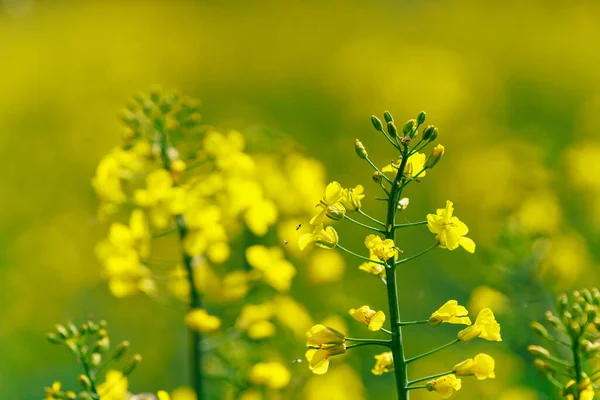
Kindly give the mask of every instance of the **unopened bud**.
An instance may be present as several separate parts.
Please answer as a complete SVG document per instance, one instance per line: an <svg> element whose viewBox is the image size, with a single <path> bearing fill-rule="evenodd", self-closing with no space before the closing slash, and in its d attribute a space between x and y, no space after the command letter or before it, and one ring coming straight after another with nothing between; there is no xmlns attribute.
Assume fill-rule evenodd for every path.
<svg viewBox="0 0 600 400"><path fill-rule="evenodd" d="M64 339L60 336L57 334L52 332L47 334L46 337L49 342L55 344L62 344L64 343Z"/></svg>
<svg viewBox="0 0 600 400"><path fill-rule="evenodd" d="M131 360L125 366L123 370L123 374L126 376L132 373L135 369L141 362L143 357L139 354L135 354Z"/></svg>
<svg viewBox="0 0 600 400"><path fill-rule="evenodd" d="M545 348L541 346L533 345L531 345L527 347L528 350L533 356L542 358L542 359L550 357L550 352Z"/></svg>
<svg viewBox="0 0 600 400"><path fill-rule="evenodd" d="M91 382L88 376L82 374L77 377L78 381L85 390L90 390L92 386Z"/></svg>
<svg viewBox="0 0 600 400"><path fill-rule="evenodd" d="M70 400L76 400L77 398L77 394L75 392L71 391L67 391L65 394L65 399Z"/></svg>
<svg viewBox="0 0 600 400"><path fill-rule="evenodd" d="M77 395L79 396L78 399L81 400L93 400L91 396L88 392L81 392Z"/></svg>
<svg viewBox="0 0 600 400"><path fill-rule="evenodd" d="M549 336L549 334L547 330L543 325L538 322L532 322L530 326L534 332L544 338L550 337Z"/></svg>
<svg viewBox="0 0 600 400"><path fill-rule="evenodd" d="M577 335L581 334L581 326L578 322L574 321L571 321L569 325L569 329L573 334Z"/></svg>
<svg viewBox="0 0 600 400"><path fill-rule="evenodd" d="M179 182L181 180L186 169L186 164L183 160L179 159L173 161L170 166L171 172L172 177L175 182Z"/></svg>
<svg viewBox="0 0 600 400"><path fill-rule="evenodd" d="M541 372L545 374L550 374L554 372L554 370L550 365L549 363L539 358L534 360L534 366Z"/></svg>
<svg viewBox="0 0 600 400"><path fill-rule="evenodd" d="M108 331L106 329L102 328L98 330L97 334L101 337L103 338L104 337L108 337Z"/></svg>
<svg viewBox="0 0 600 400"><path fill-rule="evenodd" d="M599 289L594 287L594 288L591 289L591 293L593 298L593 303L598 306L600 306L600 291Z"/></svg>
<svg viewBox="0 0 600 400"><path fill-rule="evenodd" d="M586 288L584 288L581 292L582 295L586 302L590 304L593 303L593 298L590 290Z"/></svg>
<svg viewBox="0 0 600 400"><path fill-rule="evenodd" d="M63 325L59 324L57 324L56 326L55 324L55 329L60 337L65 338L66 338L69 336L69 332L67 330Z"/></svg>
<svg viewBox="0 0 600 400"><path fill-rule="evenodd" d="M437 137L437 129L436 127L432 125L428 125L428 126L424 128L422 134L423 140L434 141Z"/></svg>
<svg viewBox="0 0 600 400"><path fill-rule="evenodd" d="M386 123L393 122L394 122L393 118L390 112L389 111L385 111L384 114L384 118L386 122Z"/></svg>
<svg viewBox="0 0 600 400"><path fill-rule="evenodd" d="M563 293L558 296L556 300L556 308L559 315L563 315L566 310L567 312L568 304L568 299L567 295Z"/></svg>
<svg viewBox="0 0 600 400"><path fill-rule="evenodd" d="M376 183L380 183L382 180L382 173L378 171L375 171L372 176L373 181Z"/></svg>
<svg viewBox="0 0 600 400"><path fill-rule="evenodd" d="M92 353L91 357L90 358L90 364L95 367L98 367L100 364L102 360L102 357L100 353Z"/></svg>
<svg viewBox="0 0 600 400"><path fill-rule="evenodd" d="M110 342L108 337L106 336L101 339L97 341L94 347L94 352L97 352L102 353L108 350L110 346Z"/></svg>
<svg viewBox="0 0 600 400"><path fill-rule="evenodd" d="M114 360L118 360L126 353L130 346L130 344L128 341L124 341L120 343L119 343L116 348L113 357Z"/></svg>
<svg viewBox="0 0 600 400"><path fill-rule="evenodd" d="M355 151L358 156L362 159L365 159L369 156L365 147L359 139L356 139L355 142Z"/></svg>
<svg viewBox="0 0 600 400"><path fill-rule="evenodd" d="M402 211L406 210L409 204L409 198L407 197L405 197L401 199L400 198L397 208Z"/></svg>
<svg viewBox="0 0 600 400"><path fill-rule="evenodd" d="M545 315L546 319L553 327L558 329L562 328L563 325L560 319L556 316L550 311L546 311Z"/></svg>
<svg viewBox="0 0 600 400"><path fill-rule="evenodd" d="M392 138L396 138L398 136L398 132L394 122L388 122L387 125L387 129L389 134Z"/></svg>
<svg viewBox="0 0 600 400"><path fill-rule="evenodd" d="M101 328L106 329L107 327L107 321L105 320L101 320L99 323L99 328Z"/></svg>
<svg viewBox="0 0 600 400"><path fill-rule="evenodd" d="M95 322L91 321L89 321L87 322L88 328L90 333L94 333L98 331L99 327L98 326Z"/></svg>
<svg viewBox="0 0 600 400"><path fill-rule="evenodd" d="M426 114L425 111L421 111L418 115L417 120L418 125L420 125L424 123L426 118Z"/></svg>
<svg viewBox="0 0 600 400"><path fill-rule="evenodd" d="M69 331L75 336L79 336L79 331L76 326L72 323L69 323L68 328Z"/></svg>
<svg viewBox="0 0 600 400"><path fill-rule="evenodd" d="M411 119L405 123L402 130L405 135L409 135L410 134L415 130L417 126L417 122L415 119Z"/></svg>
<svg viewBox="0 0 600 400"><path fill-rule="evenodd" d="M440 144L438 144L432 151L426 160L425 165L426 168L433 168L441 159L445 151L445 147Z"/></svg>
<svg viewBox="0 0 600 400"><path fill-rule="evenodd" d="M371 117L371 121L372 123L374 128L378 131L383 131L383 127L382 123L380 119L374 115Z"/></svg>

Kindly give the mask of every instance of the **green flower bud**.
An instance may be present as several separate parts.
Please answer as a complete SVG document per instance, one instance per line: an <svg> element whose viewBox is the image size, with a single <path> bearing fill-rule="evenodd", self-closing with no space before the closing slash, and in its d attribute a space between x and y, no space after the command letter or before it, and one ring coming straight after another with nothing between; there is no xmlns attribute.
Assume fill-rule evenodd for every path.
<svg viewBox="0 0 600 400"><path fill-rule="evenodd" d="M64 338L63 339L68 337L69 336L70 336L68 331L63 325L59 324L57 324L56 326L55 324L55 329L60 337Z"/></svg>
<svg viewBox="0 0 600 400"><path fill-rule="evenodd" d="M127 341L122 341L116 348L113 357L114 360L119 360L127 351L131 344Z"/></svg>
<svg viewBox="0 0 600 400"><path fill-rule="evenodd" d="M80 392L78 395L79 400L93 400L91 396L88 392Z"/></svg>
<svg viewBox="0 0 600 400"><path fill-rule="evenodd" d="M591 293L589 289L586 288L582 290L581 293L583 297L587 303L592 304L593 302L593 298Z"/></svg>
<svg viewBox="0 0 600 400"><path fill-rule="evenodd" d="M393 122L388 122L387 125L387 129L389 134L392 138L396 138L398 134L397 128L396 127Z"/></svg>
<svg viewBox="0 0 600 400"><path fill-rule="evenodd" d="M376 183L380 183L382 180L382 175L379 171L375 171L372 177L373 181Z"/></svg>
<svg viewBox="0 0 600 400"><path fill-rule="evenodd" d="M76 400L77 398L77 394L75 392L71 391L67 391L65 394L65 399L68 400Z"/></svg>
<svg viewBox="0 0 600 400"><path fill-rule="evenodd" d="M135 354L131 360L126 364L123 370L123 374L126 376L132 373L135 369L141 362L143 357L139 354Z"/></svg>
<svg viewBox="0 0 600 400"><path fill-rule="evenodd" d="M546 375L551 374L556 371L550 366L550 364L549 363L541 359L538 358L534 360L534 365L538 370Z"/></svg>
<svg viewBox="0 0 600 400"><path fill-rule="evenodd" d="M534 332L544 338L550 337L549 336L549 334L547 330L543 325L538 322L532 322L530 326Z"/></svg>
<svg viewBox="0 0 600 400"><path fill-rule="evenodd" d="M355 151L358 156L362 159L365 159L369 156L365 147L359 139L356 139L355 142Z"/></svg>
<svg viewBox="0 0 600 400"><path fill-rule="evenodd" d="M383 131L383 127L382 123L380 119L374 115L372 115L371 120L372 123L374 128L378 131Z"/></svg>
<svg viewBox="0 0 600 400"><path fill-rule="evenodd" d="M594 287L594 288L591 289L591 293L593 298L593 303L598 306L600 306L600 291L599 289Z"/></svg>
<svg viewBox="0 0 600 400"><path fill-rule="evenodd" d="M94 347L94 352L102 353L108 350L110 346L110 342L108 337L106 336L101 339L97 341Z"/></svg>
<svg viewBox="0 0 600 400"><path fill-rule="evenodd" d="M95 367L98 367L100 364L102 360L102 357L100 353L92 353L91 357L90 358L90 364Z"/></svg>
<svg viewBox="0 0 600 400"><path fill-rule="evenodd" d="M410 134L415 130L417 126L417 122L415 119L411 119L405 123L402 130L405 135L409 135Z"/></svg>
<svg viewBox="0 0 600 400"><path fill-rule="evenodd" d="M563 327L562 321L557 317L550 311L546 311L545 315L546 319L550 325L551 325L555 328L560 329Z"/></svg>
<svg viewBox="0 0 600 400"><path fill-rule="evenodd" d="M384 114L384 118L386 122L386 123L393 122L394 122L393 118L390 112L389 111L385 111Z"/></svg>
<svg viewBox="0 0 600 400"><path fill-rule="evenodd" d="M60 336L57 334L52 332L47 334L46 337L49 342L55 344L62 344L64 343L64 339Z"/></svg>
<svg viewBox="0 0 600 400"><path fill-rule="evenodd" d="M568 308L568 299L567 295L563 293L558 296L556 300L556 308L559 315L564 315Z"/></svg>
<svg viewBox="0 0 600 400"><path fill-rule="evenodd" d="M73 336L79 336L79 331L76 326L72 323L69 323L68 328L70 332L71 332Z"/></svg>
<svg viewBox="0 0 600 400"><path fill-rule="evenodd" d="M433 141L434 140L433 136L437 137L437 129L436 127L432 125L428 125L428 126L424 128L422 134L423 140Z"/></svg>
<svg viewBox="0 0 600 400"><path fill-rule="evenodd" d="M94 322L92 321L88 321L87 323L89 332L92 333L96 333L99 329L98 325Z"/></svg>
<svg viewBox="0 0 600 400"><path fill-rule="evenodd" d="M433 168L441 159L445 151L445 147L440 144L438 144L432 151L428 157L427 158L425 163L425 167L429 168Z"/></svg>
<svg viewBox="0 0 600 400"><path fill-rule="evenodd" d="M541 346L531 345L527 347L528 350L533 356L538 357L545 359L550 357L550 352L545 348Z"/></svg>
<svg viewBox="0 0 600 400"><path fill-rule="evenodd" d="M80 375L79 375L77 379L79 383L80 383L84 390L90 390L92 386L90 379L89 380L88 376L82 374Z"/></svg>
<svg viewBox="0 0 600 400"><path fill-rule="evenodd" d="M417 120L418 125L420 125L424 123L426 118L426 114L425 111L421 111L418 115Z"/></svg>

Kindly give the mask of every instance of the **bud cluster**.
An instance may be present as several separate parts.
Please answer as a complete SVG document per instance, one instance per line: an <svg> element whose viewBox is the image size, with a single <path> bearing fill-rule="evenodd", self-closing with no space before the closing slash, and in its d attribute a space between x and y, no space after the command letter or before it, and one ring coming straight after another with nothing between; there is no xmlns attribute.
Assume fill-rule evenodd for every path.
<svg viewBox="0 0 600 400"><path fill-rule="evenodd" d="M50 387L45 388L46 399L91 399L98 398L97 383L98 373L106 367L109 363L118 361L122 359L130 346L128 341L120 342L111 352L110 340L106 321L102 320L97 323L90 320L78 326L70 322L65 325L57 324L52 332L47 334L47 339L54 344L62 345L68 348L82 367L83 371L77 378L81 388L80 392L70 391L62 391L60 382L56 382ZM121 369L124 376L129 375L141 361L141 357L138 353L125 362Z"/></svg>
<svg viewBox="0 0 600 400"><path fill-rule="evenodd" d="M556 312L546 311L545 318L547 323L552 329L547 328L539 322L532 322L531 327L536 334L548 341L569 348L571 354L570 359L563 359L560 354L554 354L545 347L534 345L528 347L529 352L535 357L535 367L546 375L551 382L558 383L561 377L567 377L567 382L561 387L561 396L579 398L580 393L591 390L592 382L585 371L586 361L594 358L600 354L600 338L595 334L600 328L600 292L597 288L587 289L575 290L570 295L564 294L559 295L556 300Z"/></svg>

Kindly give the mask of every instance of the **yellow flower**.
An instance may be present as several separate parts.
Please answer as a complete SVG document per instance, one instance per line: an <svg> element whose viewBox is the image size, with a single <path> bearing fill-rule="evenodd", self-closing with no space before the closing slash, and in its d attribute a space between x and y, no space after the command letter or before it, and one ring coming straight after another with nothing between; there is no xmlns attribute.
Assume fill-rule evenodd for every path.
<svg viewBox="0 0 600 400"><path fill-rule="evenodd" d="M362 185L358 185L354 188L344 189L343 195L340 201L345 208L349 211L355 211L361 209L361 200L365 197L364 192L364 188Z"/></svg>
<svg viewBox="0 0 600 400"><path fill-rule="evenodd" d="M344 344L321 349L315 349L311 348L304 354L309 362L309 368L314 374L321 375L326 373L328 369L329 365L329 360L331 356L343 354L347 351L346 350L345 344Z"/></svg>
<svg viewBox="0 0 600 400"><path fill-rule="evenodd" d="M345 336L341 333L334 329L323 325L317 324L312 327L306 334L307 340L307 347L316 348L326 348L329 346L334 346L341 345L345 343Z"/></svg>
<svg viewBox="0 0 600 400"><path fill-rule="evenodd" d="M306 308L300 303L288 296L283 295L279 295L274 298L275 310L275 317L279 325L288 329L299 337L303 337L308 329L312 326L313 322L311 317Z"/></svg>
<svg viewBox="0 0 600 400"><path fill-rule="evenodd" d="M344 196L345 192L341 185L335 181L327 185L325 195L317 206L321 209L316 215L311 218L310 224L315 226L322 225L326 217L334 217L331 219L341 219L345 213L345 209L341 202L341 201Z"/></svg>
<svg viewBox="0 0 600 400"><path fill-rule="evenodd" d="M468 316L468 311L464 306L460 306L456 300L450 300L433 313L431 315L429 319L429 325L436 326L442 323L458 324L471 325L471 321Z"/></svg>
<svg viewBox="0 0 600 400"><path fill-rule="evenodd" d="M171 400L171 398L168 392L162 390L157 392L157 396L158 400Z"/></svg>
<svg viewBox="0 0 600 400"><path fill-rule="evenodd" d="M325 228L322 224L315 227L313 233L306 233L299 237L298 243L300 250L304 250L310 243L315 243L316 246L327 249L332 249L338 244L339 240L338 234L334 228L330 226Z"/></svg>
<svg viewBox="0 0 600 400"><path fill-rule="evenodd" d="M221 320L215 316L209 315L205 309L195 309L188 312L185 316L184 321L187 326L192 329L203 333L207 333L212 332L218 329L221 324Z"/></svg>
<svg viewBox="0 0 600 400"><path fill-rule="evenodd" d="M375 262L365 262L360 265L359 268L361 270L376 276L385 275L385 267L381 264L377 262L382 262L373 252L373 250L370 250L369 258Z"/></svg>
<svg viewBox="0 0 600 400"><path fill-rule="evenodd" d="M332 356L342 354L346 352L345 340L345 336L341 333L331 328L320 325L315 325L306 333L307 341L306 345L309 349L306 353L306 357L309 362L309 368L313 373L321 375L327 372L329 364L329 358Z"/></svg>
<svg viewBox="0 0 600 400"><path fill-rule="evenodd" d="M277 221L278 213L276 206L271 200L263 199L263 200L254 202L246 211L244 215L244 220L249 230L257 236L264 236L268 231L269 227Z"/></svg>
<svg viewBox="0 0 600 400"><path fill-rule="evenodd" d="M473 240L464 236L468 233L468 227L456 217L453 214L453 203L448 200L445 209L438 209L435 214L427 214L428 226L431 232L437 235L436 239L441 247L453 250L461 246L470 253L474 253L475 249L475 244Z"/></svg>
<svg viewBox="0 0 600 400"><path fill-rule="evenodd" d="M275 333L276 328L269 320L273 318L275 311L273 305L269 303L255 305L251 304L243 306L237 319L235 325L236 329L242 332L246 331L250 338L257 340L273 336Z"/></svg>
<svg viewBox="0 0 600 400"><path fill-rule="evenodd" d="M257 385L262 385L272 389L280 389L288 385L291 379L291 375L288 369L278 362L263 362L254 365L251 369L248 378L251 382Z"/></svg>
<svg viewBox="0 0 600 400"><path fill-rule="evenodd" d="M495 378L494 368L496 363L492 357L484 353L481 353L476 355L474 359L468 359L454 366L453 372L458 376L476 376L478 380L483 380L487 378Z"/></svg>
<svg viewBox="0 0 600 400"><path fill-rule="evenodd" d="M224 301L235 301L245 296L249 292L248 275L247 271L237 270L229 273L224 276L221 282L220 288L217 294L220 299Z"/></svg>
<svg viewBox="0 0 600 400"><path fill-rule="evenodd" d="M61 397L57 397L64 395L61 391L62 384L58 381L56 381L52 383L51 387L47 387L43 390L46 396L43 400L54 400L58 398L63 398Z"/></svg>
<svg viewBox="0 0 600 400"><path fill-rule="evenodd" d="M98 392L100 395L100 400L122 400L127 397L128 391L128 381L127 377L123 375L122 371L112 370L108 370L105 376L105 381L98 386Z"/></svg>
<svg viewBox="0 0 600 400"><path fill-rule="evenodd" d="M577 387L573 386L577 383L573 380L570 380L565 387L564 392L565 390L567 400L576 400L574 399L583 400L593 400L595 393L592 383L589 379L587 379L579 385L579 396L577 397L572 393L577 393Z"/></svg>
<svg viewBox="0 0 600 400"><path fill-rule="evenodd" d="M461 389L461 379L456 378L455 374L450 374L430 381L426 383L426 389L430 391L435 391L439 393L444 400L450 397L457 391Z"/></svg>
<svg viewBox="0 0 600 400"><path fill-rule="evenodd" d="M360 307L357 309L350 309L349 314L356 320L366 325L370 331L377 331L381 329L385 320L385 314L381 311L375 311L369 308L371 307L365 305Z"/></svg>
<svg viewBox="0 0 600 400"><path fill-rule="evenodd" d="M397 250L394 243L392 239L386 239L384 240L380 237L373 234L369 234L365 239L365 245L372 253L376 257L380 260L386 261L391 258L397 256Z"/></svg>
<svg viewBox="0 0 600 400"><path fill-rule="evenodd" d="M458 337L464 344L478 337L490 341L502 341L500 333L500 326L495 319L493 312L488 308L481 310L476 319L475 324L462 330L458 333Z"/></svg>
<svg viewBox="0 0 600 400"><path fill-rule="evenodd" d="M469 308L472 312L477 313L484 308L490 308L496 310L497 313L501 313L507 311L509 304L509 299L503 293L485 285L481 285L474 289L469 300L468 305Z"/></svg>
<svg viewBox="0 0 600 400"><path fill-rule="evenodd" d="M411 177L418 174L425 167L426 155L422 153L416 153L408 158L407 164L405 168L405 175L410 178ZM402 159L401 157L397 161L390 164L386 166L381 169L382 172L388 172L397 173L398 169L400 166ZM426 171L423 171L419 176L419 178L426 176Z"/></svg>
<svg viewBox="0 0 600 400"><path fill-rule="evenodd" d="M384 373L390 372L394 370L393 354L390 350L390 352L385 352L374 356L376 362L371 372L375 375L379 375L380 377Z"/></svg>
<svg viewBox="0 0 600 400"><path fill-rule="evenodd" d="M148 174L146 181L146 189L140 189L136 190L134 195L136 203L143 207L149 208L151 220L153 225L159 228L167 228L172 214L174 214L172 206L177 198L177 194L183 189L173 187L173 179L170 173L163 169L158 169Z"/></svg>
<svg viewBox="0 0 600 400"><path fill-rule="evenodd" d="M261 245L256 245L246 248L246 258L248 262L254 269L262 274L262 279L268 284L280 292L284 292L290 289L292 279L296 273L294 266L288 261L283 258L284 256L283 250L279 247L272 247L268 248Z"/></svg>
<svg viewBox="0 0 600 400"><path fill-rule="evenodd" d="M443 155L445 151L445 147L440 144L438 144L432 151L430 155L428 156L426 160L425 165L427 168L432 168L439 162Z"/></svg>

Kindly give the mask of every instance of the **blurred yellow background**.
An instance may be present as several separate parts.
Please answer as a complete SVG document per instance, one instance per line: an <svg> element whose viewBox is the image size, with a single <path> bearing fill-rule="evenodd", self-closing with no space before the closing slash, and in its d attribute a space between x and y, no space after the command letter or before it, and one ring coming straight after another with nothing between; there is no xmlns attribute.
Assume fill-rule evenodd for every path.
<svg viewBox="0 0 600 400"><path fill-rule="evenodd" d="M405 317L419 319L451 297L466 304L474 287L503 280L497 272L499 238L509 217L517 219L528 234L549 237L550 254L539 279L547 293L599 284L597 267L600 217L600 53L594 49L600 37L600 5L586 1L468 2L416 1L266 1L244 2L195 1L63 1L1 0L0 5L0 154L3 166L0 181L0 399L41 399L43 386L57 379L72 381L76 370L68 353L46 343L44 335L56 322L85 319L90 315L108 320L115 340L128 339L146 361L131 381L138 391L154 391L187 383L180 367L186 358L181 314L144 298L117 300L109 296L92 249L107 229L95 220L96 200L89 183L99 159L120 140L119 111L131 95L156 83L201 98L204 123L243 131L259 127L284 132L305 146L307 155L323 160L331 177L350 187L362 182L371 194L370 170L356 158L352 146L359 137L382 166L390 161L389 148L371 127L369 117L389 109L399 121L415 117L422 109L440 130L439 141L446 146L446 157L417 189L411 189L411 218L415 220L451 200L479 246L476 256L438 251L412 265L400 281ZM455 398L518 399L556 398L528 364L524 323L511 323L521 305L512 304L499 316L506 344L491 350L483 344L469 349L469 354L483 347L497 358L498 378L459 392ZM340 311L368 300L383 308L385 301L375 281L366 283L350 259L347 277L332 289L306 289L306 272L301 272L295 294L319 318L319 308L333 301ZM352 355L350 362L364 378L366 398L390 397L393 377L370 377L371 356ZM401 239L404 247L414 249L428 233L421 231ZM465 348L445 354L451 364L464 358ZM435 394L417 394L414 399L435 398ZM358 235L352 241L356 248L363 241ZM431 344L414 344L421 351Z"/></svg>

